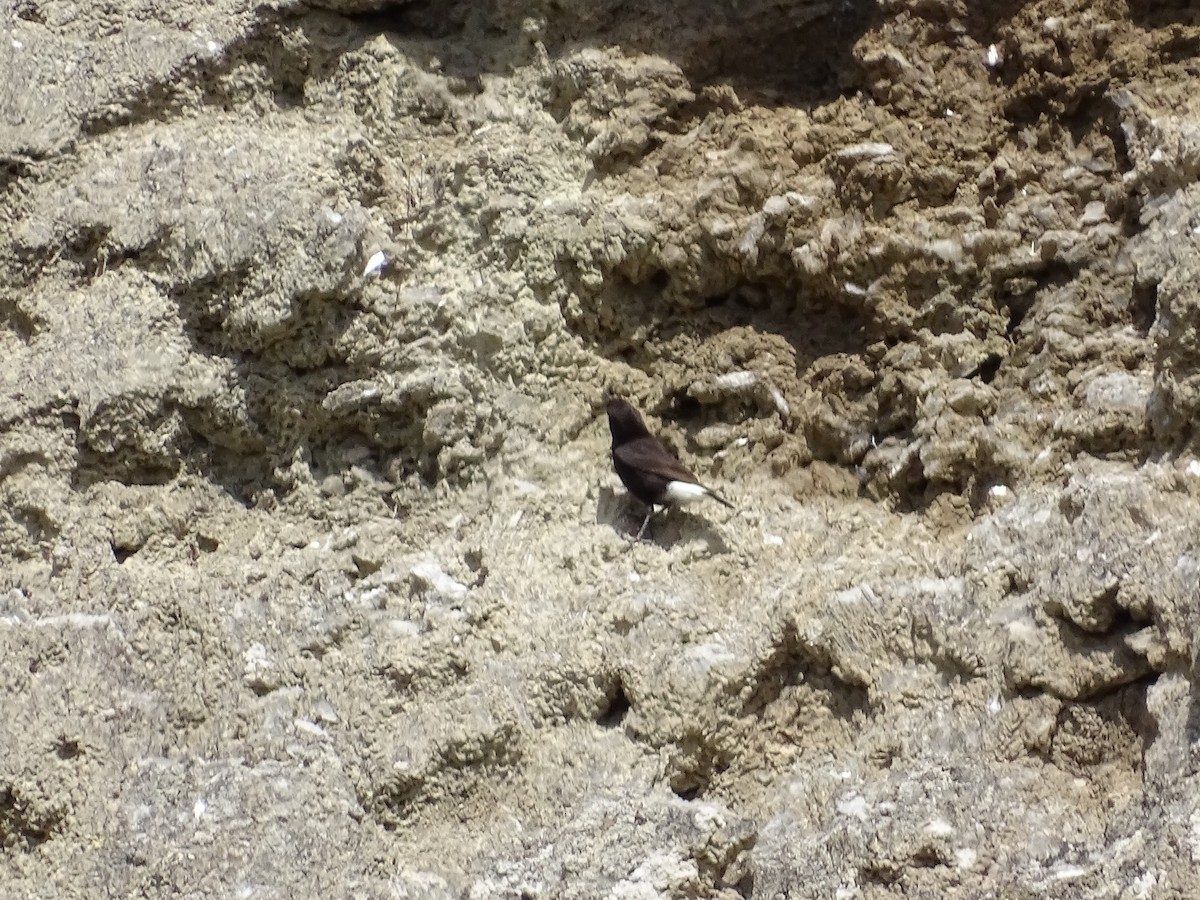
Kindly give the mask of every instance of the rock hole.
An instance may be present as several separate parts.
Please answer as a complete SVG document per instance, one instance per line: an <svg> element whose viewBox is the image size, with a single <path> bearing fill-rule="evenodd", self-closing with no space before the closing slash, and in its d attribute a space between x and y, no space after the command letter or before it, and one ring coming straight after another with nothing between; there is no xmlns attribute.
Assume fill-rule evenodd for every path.
<svg viewBox="0 0 1200 900"><path fill-rule="evenodd" d="M481 548L473 548L466 551L463 558L466 565L474 577L472 586L477 588L482 587L485 583L489 574L489 570L487 566L483 561L483 552Z"/></svg>
<svg viewBox="0 0 1200 900"><path fill-rule="evenodd" d="M1157 316L1158 296L1158 282L1145 285L1134 285L1129 305L1132 324L1143 335L1148 334Z"/></svg>
<svg viewBox="0 0 1200 900"><path fill-rule="evenodd" d="M46 24L46 16L38 7L37 3L18 3L15 7L15 11L17 18L37 24L42 25Z"/></svg>
<svg viewBox="0 0 1200 900"><path fill-rule="evenodd" d="M888 860L876 859L859 868L859 880L864 883L875 885L888 886L896 884L900 879L902 872L898 865Z"/></svg>
<svg viewBox="0 0 1200 900"><path fill-rule="evenodd" d="M1009 339L1013 339L1029 311L1031 305L1023 303L1011 303L1009 306L1009 313L1008 322L1006 326L1005 333Z"/></svg>
<svg viewBox="0 0 1200 900"><path fill-rule="evenodd" d="M44 843L61 830L64 814L60 809L52 807L39 807L21 795L10 785L0 786L0 844L6 848L23 844L26 849L32 849Z"/></svg>
<svg viewBox="0 0 1200 900"><path fill-rule="evenodd" d="M62 760L69 760L77 758L83 754L82 746L78 740L64 736L60 736L55 745L55 753L58 758Z"/></svg>
<svg viewBox="0 0 1200 900"><path fill-rule="evenodd" d="M678 421L695 420L701 416L702 410L700 402L686 393L686 388L675 391L671 399L671 416Z"/></svg>
<svg viewBox="0 0 1200 900"><path fill-rule="evenodd" d="M912 866L916 868L935 868L940 866L947 865L947 861L937 847L930 845L926 845L919 848L912 854L911 859Z"/></svg>
<svg viewBox="0 0 1200 900"><path fill-rule="evenodd" d="M701 786L693 782L690 782L686 785L680 785L672 784L671 789L674 794L681 799L687 801L695 800L700 794L701 790Z"/></svg>
<svg viewBox="0 0 1200 900"><path fill-rule="evenodd" d="M983 362L967 375L968 378L977 378L985 384L991 384L999 370L1004 359L998 354L993 353L988 355Z"/></svg>
<svg viewBox="0 0 1200 900"><path fill-rule="evenodd" d="M384 566L384 561L382 558L373 556L368 557L357 553L353 553L351 558L356 570L356 580L367 577L379 571Z"/></svg>
<svg viewBox="0 0 1200 900"><path fill-rule="evenodd" d="M613 693L608 697L606 706L597 719L598 724L606 728L614 728L620 726L631 707L630 702L623 688L622 682L618 679L615 685Z"/></svg>

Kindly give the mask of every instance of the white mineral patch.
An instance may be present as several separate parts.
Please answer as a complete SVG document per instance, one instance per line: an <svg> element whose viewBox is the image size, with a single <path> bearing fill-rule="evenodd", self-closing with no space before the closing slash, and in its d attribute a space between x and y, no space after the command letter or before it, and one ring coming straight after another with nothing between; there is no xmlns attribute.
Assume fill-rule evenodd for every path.
<svg viewBox="0 0 1200 900"><path fill-rule="evenodd" d="M1080 226L1094 225L1107 220L1107 215L1105 205L1102 201L1090 201L1085 207L1080 218Z"/></svg>
<svg viewBox="0 0 1200 900"><path fill-rule="evenodd" d="M272 654L264 644L256 642L249 646L243 654L243 660L245 664L244 677L251 679L258 677L270 669L273 664Z"/></svg>
<svg viewBox="0 0 1200 900"><path fill-rule="evenodd" d="M867 802L864 797L857 793L851 793L840 798L835 805L838 812L863 822L867 821Z"/></svg>
<svg viewBox="0 0 1200 900"><path fill-rule="evenodd" d="M775 406L778 413L786 420L790 415L790 407L787 401L783 395L777 388L773 386L768 386L768 391Z"/></svg>
<svg viewBox="0 0 1200 900"><path fill-rule="evenodd" d="M379 275L387 263L386 255L381 251L376 251L368 260L362 272L363 277L375 277Z"/></svg>
<svg viewBox="0 0 1200 900"><path fill-rule="evenodd" d="M415 637L421 634L422 629L420 624L408 619L394 619L387 622L387 630L393 634L405 637Z"/></svg>
<svg viewBox="0 0 1200 900"><path fill-rule="evenodd" d="M711 642L690 647L686 654L688 658L704 671L716 666L737 660L737 655L731 651L723 644L715 642Z"/></svg>
<svg viewBox="0 0 1200 900"><path fill-rule="evenodd" d="M1132 893L1134 897L1140 900L1154 896L1154 889L1157 885L1157 876L1150 871L1138 876L1133 880L1132 887Z"/></svg>
<svg viewBox="0 0 1200 900"><path fill-rule="evenodd" d="M448 600L459 600L468 593L468 588L447 574L436 560L428 559L414 565L410 570L411 575L427 588Z"/></svg>
<svg viewBox="0 0 1200 900"><path fill-rule="evenodd" d="M963 247L959 241L948 238L944 238L928 242L927 249L930 253L945 262L957 263L963 258Z"/></svg>
<svg viewBox="0 0 1200 900"><path fill-rule="evenodd" d="M1051 878L1058 881L1067 880L1072 880L1088 874L1088 869L1078 865L1068 864L1063 863L1056 866L1051 873Z"/></svg>
<svg viewBox="0 0 1200 900"><path fill-rule="evenodd" d="M838 160L849 162L855 162L890 157L895 154L895 149L891 144L879 142L866 142L845 147L837 153Z"/></svg>
<svg viewBox="0 0 1200 900"><path fill-rule="evenodd" d="M857 604L866 602L871 603L877 602L877 598L874 592L869 586L861 585L839 591L833 595L834 602L845 604Z"/></svg>
<svg viewBox="0 0 1200 900"><path fill-rule="evenodd" d="M1089 383L1086 390L1085 403L1092 408L1139 412L1145 409L1149 393L1149 385L1144 381L1126 372L1111 372L1100 376Z"/></svg>
<svg viewBox="0 0 1200 900"><path fill-rule="evenodd" d="M765 232L765 222L762 214L754 214L748 221L746 229L737 245L737 251L744 256L756 256L757 243Z"/></svg>
<svg viewBox="0 0 1200 900"><path fill-rule="evenodd" d="M923 829L926 834L937 837L945 837L954 833L954 829L952 825L944 819L936 818L927 823Z"/></svg>
<svg viewBox="0 0 1200 900"><path fill-rule="evenodd" d="M19 610L12 614L0 617L0 625L24 625L35 628L57 629L66 627L80 629L107 629L120 630L112 616L108 614L71 613L60 615L40 617L31 619L25 611Z"/></svg>
<svg viewBox="0 0 1200 900"><path fill-rule="evenodd" d="M716 376L713 380L714 387L724 390L742 390L752 386L757 383L758 377L755 373L748 371L735 371Z"/></svg>
<svg viewBox="0 0 1200 900"><path fill-rule="evenodd" d="M301 718L295 718L293 723L298 732L315 737L323 737L326 731L319 725L309 720Z"/></svg>

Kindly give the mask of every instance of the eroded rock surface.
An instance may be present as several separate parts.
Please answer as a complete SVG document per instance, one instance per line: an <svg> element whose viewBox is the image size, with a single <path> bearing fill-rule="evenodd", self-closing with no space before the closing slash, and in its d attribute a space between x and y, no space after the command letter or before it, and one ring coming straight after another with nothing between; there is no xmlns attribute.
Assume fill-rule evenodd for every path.
<svg viewBox="0 0 1200 900"><path fill-rule="evenodd" d="M0 883L11 897L175 896L215 897L1177 897L1199 895L1197 728L1200 285L1200 18L1187 4L879 2L726 4L314 2L95 5L21 0L0 15L0 677ZM664 517L646 545L627 542L640 517L612 475L600 399L605 388L628 394L690 466L737 503Z"/></svg>

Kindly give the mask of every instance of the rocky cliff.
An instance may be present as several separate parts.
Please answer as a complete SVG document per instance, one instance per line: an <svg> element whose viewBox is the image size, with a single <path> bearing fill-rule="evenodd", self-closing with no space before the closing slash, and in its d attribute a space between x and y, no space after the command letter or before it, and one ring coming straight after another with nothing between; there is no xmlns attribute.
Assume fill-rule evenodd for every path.
<svg viewBox="0 0 1200 900"><path fill-rule="evenodd" d="M15 0L0 12L0 880L6 897L489 898L1160 898L1200 896L1197 640L1200 633L1200 459L1200 12L1183 0L883 0L340 2L85 3ZM737 504L668 514L646 544L627 540L642 516L613 476L600 401L605 389L628 395L687 464Z"/></svg>

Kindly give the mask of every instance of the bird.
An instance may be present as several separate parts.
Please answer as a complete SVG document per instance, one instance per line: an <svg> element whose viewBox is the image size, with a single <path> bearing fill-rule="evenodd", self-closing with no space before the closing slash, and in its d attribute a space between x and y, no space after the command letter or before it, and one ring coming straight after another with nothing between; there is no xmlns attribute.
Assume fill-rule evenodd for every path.
<svg viewBox="0 0 1200 900"><path fill-rule="evenodd" d="M629 402L619 396L611 395L606 398L606 409L612 440L612 461L617 474L629 492L650 508L634 541L641 540L658 506L682 506L707 496L732 509L734 505L698 480L648 429L639 413Z"/></svg>

